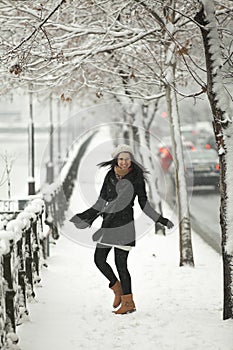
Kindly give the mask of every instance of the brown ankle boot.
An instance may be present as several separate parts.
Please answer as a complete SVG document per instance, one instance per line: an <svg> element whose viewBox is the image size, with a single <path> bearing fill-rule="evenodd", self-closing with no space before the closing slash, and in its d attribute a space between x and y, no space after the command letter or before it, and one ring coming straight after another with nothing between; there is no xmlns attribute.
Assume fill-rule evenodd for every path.
<svg viewBox="0 0 233 350"><path fill-rule="evenodd" d="M121 307L116 311L112 311L116 314L124 314L131 313L135 311L136 311L135 304L133 300L133 295L131 294L127 294L129 295L122 295L121 298Z"/></svg>
<svg viewBox="0 0 233 350"><path fill-rule="evenodd" d="M120 282L119 281L115 281L117 282L111 287L109 288L112 289L115 295L114 301L113 303L113 307L116 308L120 305L121 301L121 297L123 293Z"/></svg>

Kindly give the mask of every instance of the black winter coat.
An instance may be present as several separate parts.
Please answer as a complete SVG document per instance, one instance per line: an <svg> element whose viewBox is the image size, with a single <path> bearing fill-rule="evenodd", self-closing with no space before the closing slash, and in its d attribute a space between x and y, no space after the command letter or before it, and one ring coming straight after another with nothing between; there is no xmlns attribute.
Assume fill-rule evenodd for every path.
<svg viewBox="0 0 233 350"><path fill-rule="evenodd" d="M99 239L99 242L103 244L135 246L135 231L133 207L136 196L138 196L139 205L146 215L156 222L160 222L165 225L168 220L164 218L152 208L148 201L145 186L145 181L142 170L134 167L129 173L120 180L117 179L113 169L109 170L105 177L99 197L96 203L89 209L81 213L76 214L70 221L74 223L77 228L84 228L90 226L97 216L102 215L103 219L101 228L94 234L93 239L95 240Z"/></svg>

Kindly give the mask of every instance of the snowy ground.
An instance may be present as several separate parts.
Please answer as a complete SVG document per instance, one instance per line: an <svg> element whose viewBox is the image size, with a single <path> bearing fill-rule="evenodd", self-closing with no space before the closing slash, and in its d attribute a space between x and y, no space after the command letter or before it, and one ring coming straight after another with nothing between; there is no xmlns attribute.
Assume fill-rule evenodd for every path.
<svg viewBox="0 0 233 350"><path fill-rule="evenodd" d="M108 283L95 266L93 261L94 247L91 241L91 233L87 230L73 230L67 221L62 229L62 235L55 245L51 245L51 255L48 261L48 268L43 268L41 286L36 288L36 301L30 304L30 319L17 328L22 350L63 350L92 349L90 350L115 349L153 350L233 350L233 320L222 321L222 302L223 298L222 265L221 257L207 245L193 231L193 244L195 267L179 267L179 243L177 226L165 236L154 234L150 219L144 219L137 213L137 224L145 229L145 233L137 242L137 246L130 252L129 261L134 297L138 312L128 315L113 315L112 310L113 293L108 287ZM112 146L106 136L100 134L98 139L94 139L80 169L80 173L70 205L67 217L86 208L96 196L101 182L101 172L96 172L96 163L110 158ZM164 205L164 215L176 222L175 214L170 212L169 208ZM109 262L113 264L113 254L109 255ZM95 185L91 186L94 177Z"/></svg>

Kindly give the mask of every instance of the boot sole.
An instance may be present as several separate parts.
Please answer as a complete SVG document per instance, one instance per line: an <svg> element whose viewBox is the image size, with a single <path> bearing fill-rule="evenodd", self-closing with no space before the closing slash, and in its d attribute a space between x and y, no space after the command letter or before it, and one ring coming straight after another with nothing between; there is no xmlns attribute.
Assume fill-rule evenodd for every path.
<svg viewBox="0 0 233 350"><path fill-rule="evenodd" d="M124 314L129 314L137 311L135 310L137 309L133 309L133 310L128 311Z"/></svg>
<svg viewBox="0 0 233 350"><path fill-rule="evenodd" d="M135 310L137 309L132 309L134 310L130 310L124 313L117 313L117 311L111 311L115 314L118 315L122 315L129 314L137 311Z"/></svg>

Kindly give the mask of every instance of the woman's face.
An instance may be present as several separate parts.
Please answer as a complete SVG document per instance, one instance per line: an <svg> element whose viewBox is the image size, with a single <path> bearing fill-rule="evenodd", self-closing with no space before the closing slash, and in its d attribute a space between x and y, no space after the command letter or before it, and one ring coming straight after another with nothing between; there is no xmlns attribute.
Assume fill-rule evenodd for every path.
<svg viewBox="0 0 233 350"><path fill-rule="evenodd" d="M131 159L130 154L126 152L123 152L119 154L117 158L117 163L120 168L124 169L128 169L131 165Z"/></svg>

